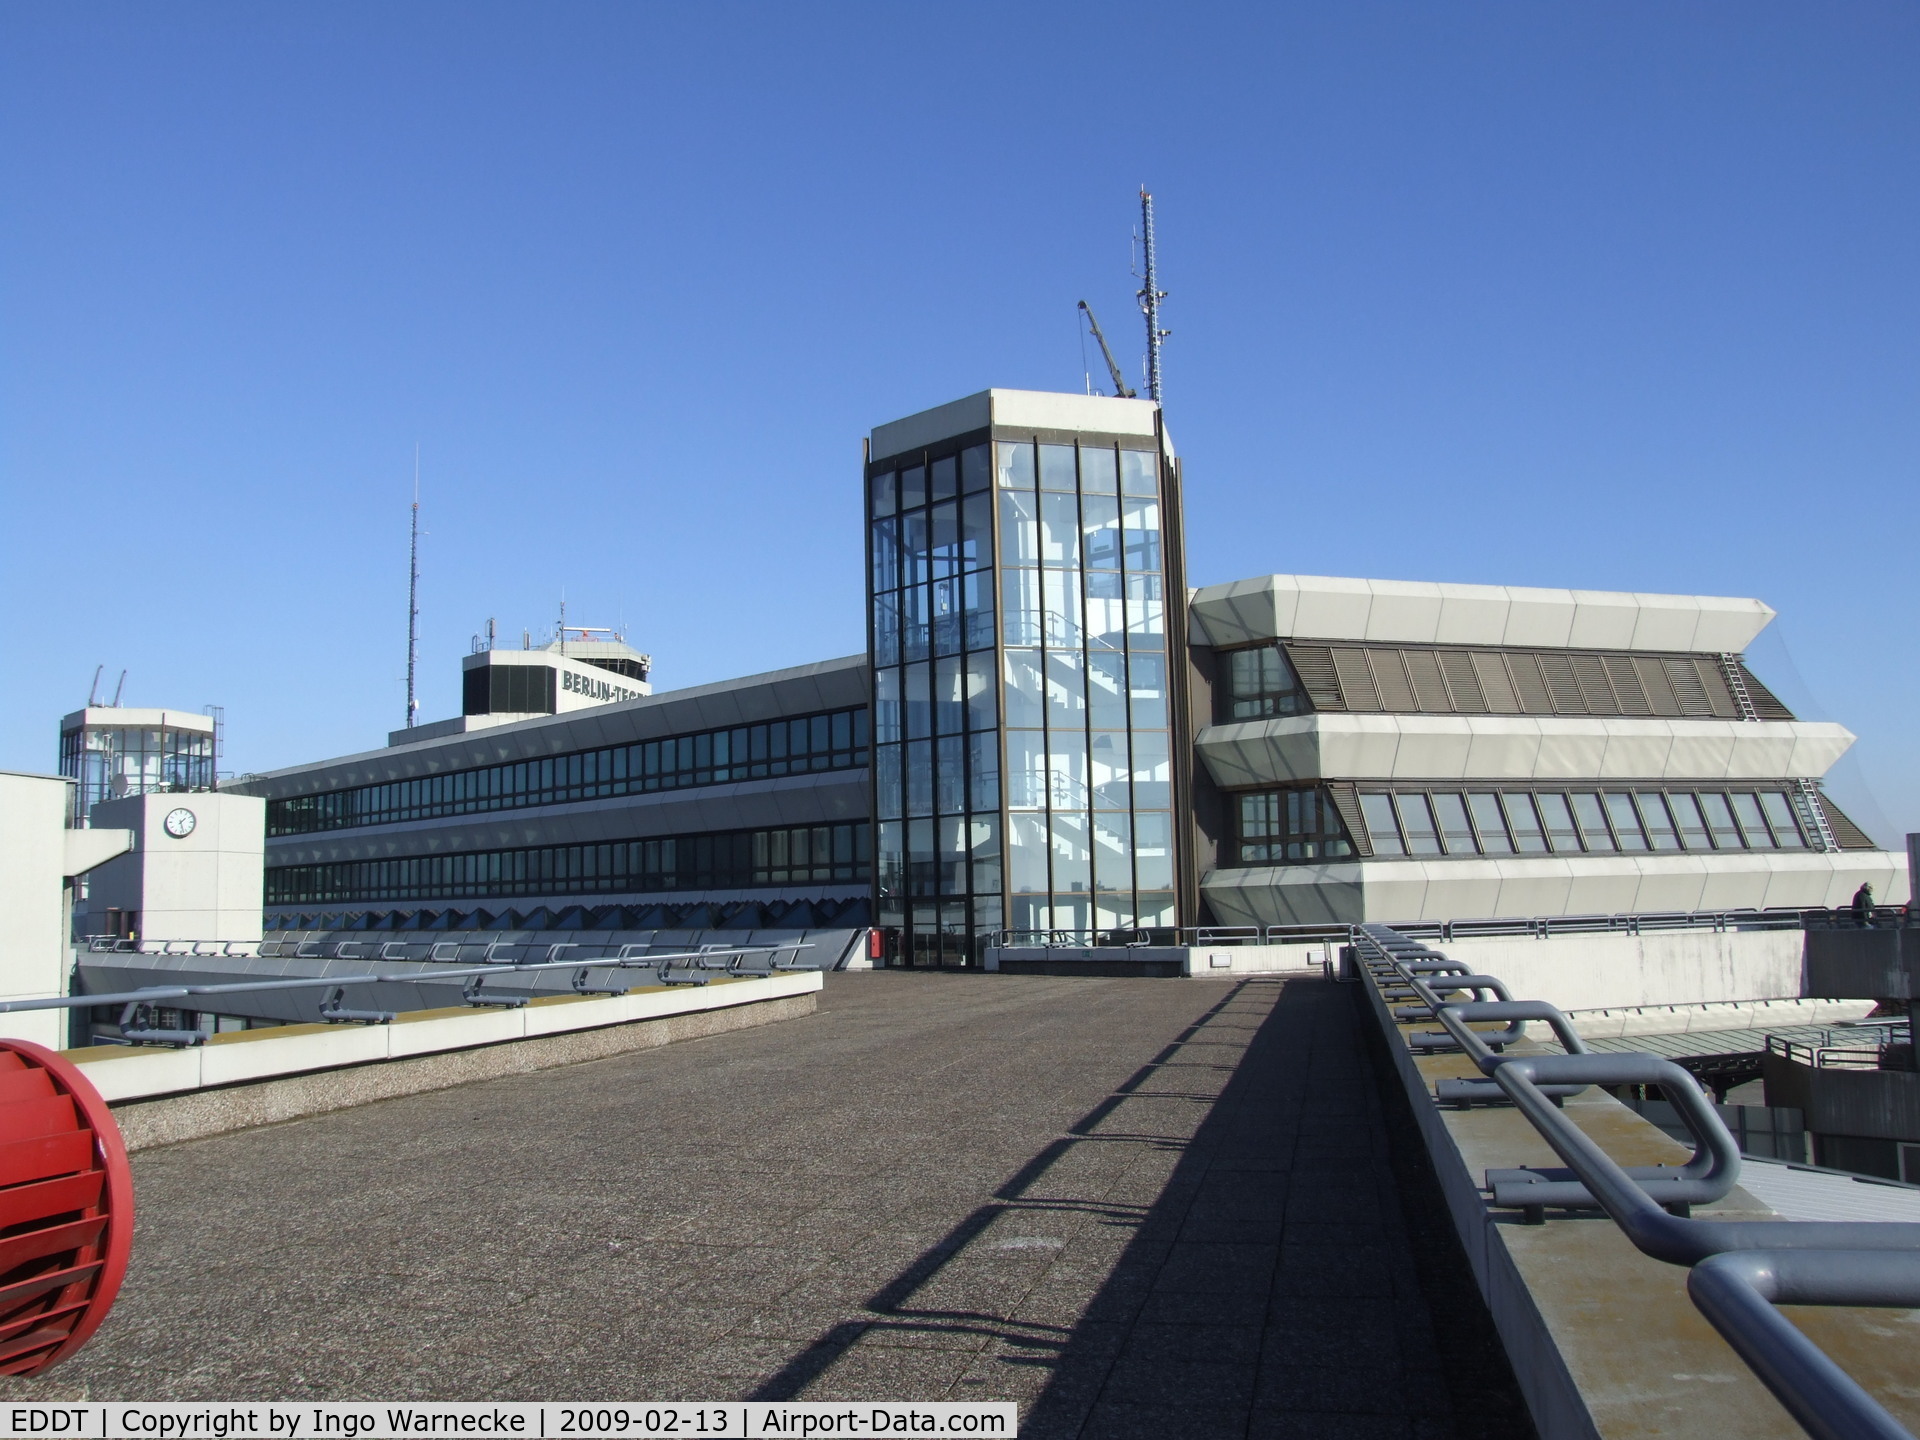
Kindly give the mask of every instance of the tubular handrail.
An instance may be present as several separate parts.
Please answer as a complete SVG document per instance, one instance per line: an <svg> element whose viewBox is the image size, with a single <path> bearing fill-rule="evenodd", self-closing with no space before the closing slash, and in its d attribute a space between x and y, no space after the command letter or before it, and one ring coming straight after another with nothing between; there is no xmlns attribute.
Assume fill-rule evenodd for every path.
<svg viewBox="0 0 1920 1440"><path fill-rule="evenodd" d="M372 974L143 987L135 991L0 1001L0 1013L135 1004L150 1004L189 997L335 987L365 984L435 983L472 977L562 969L659 969L679 961L713 960L712 952L689 952L630 958L623 952L634 947L622 947L622 956L589 960L571 959L530 962L505 961L469 967L452 967L395 974ZM789 942L784 944L734 947L727 954L741 957L761 953L772 955L814 947L810 942Z"/></svg>
<svg viewBox="0 0 1920 1440"><path fill-rule="evenodd" d="M1495 1081L1639 1250L1658 1260L1689 1267L1717 1253L1751 1250L1867 1250L1908 1251L1920 1258L1920 1226L1900 1222L1806 1221L1728 1221L1685 1218L1668 1214L1594 1141L1567 1120L1539 1090L1539 1083L1576 1081L1591 1084L1659 1083L1671 1100L1699 1090L1681 1067L1652 1055L1612 1052L1579 1056L1515 1056L1495 1070Z"/></svg>
<svg viewBox="0 0 1920 1440"><path fill-rule="evenodd" d="M1543 1224L1545 1207L1599 1206L1639 1250L1655 1259L1689 1268L1688 1294L1695 1305L1808 1434L1823 1440L1913 1440L1903 1426L1774 1307L1784 1304L1920 1308L1920 1226L1911 1223L1696 1219L1688 1207L1722 1197L1739 1178L1739 1149L1695 1080L1674 1062L1648 1053L1587 1053L1562 1013L1539 1002L1454 1001L1445 995L1478 992L1479 976L1442 975L1436 952L1385 926L1355 927L1354 955L1385 1001L1392 985L1411 991L1420 1003L1388 1014L1417 1021L1428 1011L1569 1168L1570 1180L1536 1170L1488 1171L1495 1206L1521 1207L1530 1221ZM1568 1086L1658 1085L1695 1137L1695 1155L1680 1167L1622 1167L1558 1108ZM1503 1054L1496 1047L1518 1039L1522 1018L1547 1018L1569 1054ZM1506 1032L1476 1032L1471 1021L1513 1020ZM1486 1087L1487 1081L1440 1081L1441 1099L1448 1085Z"/></svg>
<svg viewBox="0 0 1920 1440"><path fill-rule="evenodd" d="M1856 1382L1774 1308L1781 1304L1870 1305L1905 1309L1920 1305L1920 1255L1890 1255L1884 1251L1746 1251L1712 1255L1691 1268L1686 1286L1693 1303L1808 1434L1826 1440L1912 1440L1907 1431Z"/></svg>

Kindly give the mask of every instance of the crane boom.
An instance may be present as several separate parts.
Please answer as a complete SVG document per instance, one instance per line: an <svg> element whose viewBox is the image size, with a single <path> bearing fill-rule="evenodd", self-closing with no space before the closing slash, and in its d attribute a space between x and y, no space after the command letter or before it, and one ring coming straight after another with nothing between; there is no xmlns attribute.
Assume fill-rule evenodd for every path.
<svg viewBox="0 0 1920 1440"><path fill-rule="evenodd" d="M1126 385L1123 375L1113 356L1106 340L1087 301L1081 300L1077 306L1085 315L1107 365L1118 398L1135 398L1135 391Z"/></svg>

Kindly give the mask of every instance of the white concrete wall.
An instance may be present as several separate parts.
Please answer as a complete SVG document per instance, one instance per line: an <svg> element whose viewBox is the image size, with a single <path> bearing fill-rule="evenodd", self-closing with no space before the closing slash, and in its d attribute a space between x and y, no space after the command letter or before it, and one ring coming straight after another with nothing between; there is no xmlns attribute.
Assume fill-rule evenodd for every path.
<svg viewBox="0 0 1920 1440"><path fill-rule="evenodd" d="M1454 959L1502 980L1516 998L1545 1000L1564 1010L1593 1010L1792 998L1801 996L1803 932L1795 931L1669 932L1641 935L1580 935L1549 938L1476 938L1429 942Z"/></svg>
<svg viewBox="0 0 1920 1440"><path fill-rule="evenodd" d="M0 773L0 999L37 998L65 994L69 951L66 941L67 900L63 868L68 782L60 779ZM0 1034L57 1047L64 1042L64 1017L52 1012L0 1016Z"/></svg>
<svg viewBox="0 0 1920 1440"><path fill-rule="evenodd" d="M1035 430L1087 431L1097 433L1149 437L1154 435L1157 406L1153 401L1057 392L991 389L874 427L870 435L870 452L875 461L903 455L942 440L994 425Z"/></svg>
<svg viewBox="0 0 1920 1440"><path fill-rule="evenodd" d="M1203 876L1202 891L1218 924L1300 924L1416 921L1845 905L1860 884L1870 880L1880 904L1903 904L1908 898L1906 857L1884 851L1759 851L1655 856L1511 857L1431 861L1399 860L1217 869Z"/></svg>
<svg viewBox="0 0 1920 1440"><path fill-rule="evenodd" d="M221 793L150 794L103 802L93 807L92 826L125 828L134 832L134 852L104 864L90 876L87 923L89 933L101 933L107 908L138 911L138 936L144 940L258 941L262 937L265 801L258 797ZM164 816L177 808L193 812L196 825L186 838L175 838L164 830Z"/></svg>
<svg viewBox="0 0 1920 1440"><path fill-rule="evenodd" d="M1587 781L1677 779L1735 781L1824 776L1856 738L1841 725L1821 722L1595 717L1539 717L1342 714L1330 713L1209 726L1200 733L1196 748L1215 782L1228 787L1334 778L1359 780L1440 779Z"/></svg>
<svg viewBox="0 0 1920 1440"><path fill-rule="evenodd" d="M66 995L71 969L71 879L128 845L131 837L122 830L69 830L66 824L72 781L59 777L0 772L0 999L37 999ZM0 1035L58 1048L65 1043L67 1031L65 1012L49 1011L0 1015Z"/></svg>
<svg viewBox="0 0 1920 1440"><path fill-rule="evenodd" d="M1755 599L1394 581L1339 577L1272 575L1201 588L1194 593L1190 611L1195 642L1220 647L1279 638L1304 638L1411 644L1449 644L1719 653L1742 651L1773 617L1772 609Z"/></svg>
<svg viewBox="0 0 1920 1440"><path fill-rule="evenodd" d="M620 996L598 998L550 997L519 1008L444 1009L400 1015L390 1024L299 1025L233 1032L194 1047L93 1047L72 1053L80 1068L110 1102L432 1054L715 1009L819 991L824 983L820 972L804 971L763 977L717 980L705 986L645 987Z"/></svg>

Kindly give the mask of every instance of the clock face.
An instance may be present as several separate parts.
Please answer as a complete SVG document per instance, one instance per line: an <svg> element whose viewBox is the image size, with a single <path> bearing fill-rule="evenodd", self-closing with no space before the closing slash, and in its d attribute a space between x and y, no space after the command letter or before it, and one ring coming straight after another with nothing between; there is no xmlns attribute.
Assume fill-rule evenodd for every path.
<svg viewBox="0 0 1920 1440"><path fill-rule="evenodd" d="M163 824L167 834L175 838L184 838L193 832L197 822L193 812L185 808L177 808L170 811L164 818Z"/></svg>

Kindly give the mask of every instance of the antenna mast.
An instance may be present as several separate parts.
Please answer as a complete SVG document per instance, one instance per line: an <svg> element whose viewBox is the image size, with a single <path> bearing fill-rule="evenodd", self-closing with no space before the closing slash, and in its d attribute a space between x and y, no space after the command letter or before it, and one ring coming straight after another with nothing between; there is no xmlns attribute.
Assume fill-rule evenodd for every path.
<svg viewBox="0 0 1920 1440"><path fill-rule="evenodd" d="M406 683L406 728L412 728L416 725L417 703L415 691L418 633L418 618L417 591L418 587L419 447L416 443L416 457L410 531L409 626Z"/></svg>
<svg viewBox="0 0 1920 1440"><path fill-rule="evenodd" d="M1147 394L1156 404L1161 401L1160 342L1171 333L1161 328L1159 322L1159 302L1168 296L1157 288L1152 195L1143 187L1140 192L1142 212L1144 284L1137 296L1146 321L1147 339Z"/></svg>

